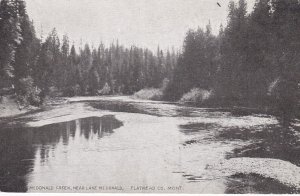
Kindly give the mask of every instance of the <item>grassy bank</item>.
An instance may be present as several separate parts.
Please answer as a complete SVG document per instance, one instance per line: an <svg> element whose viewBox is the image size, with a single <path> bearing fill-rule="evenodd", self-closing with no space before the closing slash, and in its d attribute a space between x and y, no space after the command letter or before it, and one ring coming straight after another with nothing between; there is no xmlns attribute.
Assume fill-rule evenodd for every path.
<svg viewBox="0 0 300 196"><path fill-rule="evenodd" d="M15 96L4 96L0 98L0 118L9 117L22 114L38 109L38 107L31 106L25 107L23 107L19 105L14 97Z"/></svg>

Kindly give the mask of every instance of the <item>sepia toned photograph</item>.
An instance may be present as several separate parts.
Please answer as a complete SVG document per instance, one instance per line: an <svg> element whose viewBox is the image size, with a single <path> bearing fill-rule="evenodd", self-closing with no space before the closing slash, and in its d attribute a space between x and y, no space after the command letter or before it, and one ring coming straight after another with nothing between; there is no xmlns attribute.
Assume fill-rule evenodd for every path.
<svg viewBox="0 0 300 196"><path fill-rule="evenodd" d="M98 193L215 194L300 194L300 0L0 0L0 193Z"/></svg>

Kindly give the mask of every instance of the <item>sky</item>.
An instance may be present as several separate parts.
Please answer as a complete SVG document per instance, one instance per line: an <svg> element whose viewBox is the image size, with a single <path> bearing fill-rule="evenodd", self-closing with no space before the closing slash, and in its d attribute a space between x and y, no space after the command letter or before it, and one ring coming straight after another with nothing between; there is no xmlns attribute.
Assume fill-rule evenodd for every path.
<svg viewBox="0 0 300 196"><path fill-rule="evenodd" d="M210 20L214 34L218 33L220 24L226 25L227 18L228 4L229 0L26 0L28 14L35 24L37 35L45 37L55 27L59 35L67 34L72 42L78 46L82 43L88 43L96 46L101 42L108 44L117 40L125 46L136 45L140 47L146 47L152 50L156 50L158 44L162 49L166 49L174 47L178 49L181 48L184 37L188 29L200 27L204 28ZM248 0L248 8L250 12L255 0ZM218 1L221 7L217 5Z"/></svg>

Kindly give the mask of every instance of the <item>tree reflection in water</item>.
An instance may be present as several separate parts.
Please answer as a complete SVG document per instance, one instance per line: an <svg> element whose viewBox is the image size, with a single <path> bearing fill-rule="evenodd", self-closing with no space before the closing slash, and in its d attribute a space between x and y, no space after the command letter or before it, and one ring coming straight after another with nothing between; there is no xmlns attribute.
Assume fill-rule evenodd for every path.
<svg viewBox="0 0 300 196"><path fill-rule="evenodd" d="M74 139L76 135L83 137L88 140L92 138L98 140L105 136L108 136L114 132L113 130L120 127L124 124L111 115L100 117L90 117L67 122L48 125L36 128L30 128L20 127L16 128L12 127L10 128L0 129L0 191L7 192L28 192L28 175L34 170L35 160L39 159L42 165L50 157L50 153L54 150L59 143L61 143L65 146L69 145L69 140L73 138ZM95 135L98 137L90 137Z"/></svg>

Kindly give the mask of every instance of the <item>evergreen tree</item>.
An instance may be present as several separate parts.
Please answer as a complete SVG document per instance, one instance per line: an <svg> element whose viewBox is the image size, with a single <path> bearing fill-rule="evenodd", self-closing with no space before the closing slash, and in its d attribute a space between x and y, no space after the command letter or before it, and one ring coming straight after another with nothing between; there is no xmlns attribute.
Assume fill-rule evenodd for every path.
<svg viewBox="0 0 300 196"><path fill-rule="evenodd" d="M50 87L58 87L58 85L59 81L57 76L60 69L60 41L58 37L57 33L55 29L54 28L42 45L37 63L37 64L34 70L34 78L39 87L42 91L42 97L45 97L50 91Z"/></svg>
<svg viewBox="0 0 300 196"><path fill-rule="evenodd" d="M25 6L26 6L24 1L20 1L19 8L19 15L21 34L22 40L16 49L14 68L15 68L15 73L16 81L17 83L18 79L27 77L31 75L31 72L35 64L39 49L39 41L36 37L34 28L32 22L30 22L28 15L27 15Z"/></svg>
<svg viewBox="0 0 300 196"><path fill-rule="evenodd" d="M20 45L22 40L21 23L19 9L20 4L23 3L21 0L2 0L0 3L0 47L0 75L3 81L10 81L11 84L13 84L13 80L12 80L15 76L15 70L14 66L15 60L16 48Z"/></svg>
<svg viewBox="0 0 300 196"><path fill-rule="evenodd" d="M281 114L284 126L288 126L291 118L293 118L297 109L297 91L299 91L298 86L300 82L300 63L299 65L300 59L299 55L300 49L299 33L300 27L300 5L299 1L295 0L284 1L282 0L272 0L271 3L273 11L272 20L272 33L274 37L273 40L275 40L273 50L274 68L278 71L277 75L280 80L278 88L278 94L277 98L278 108Z"/></svg>
<svg viewBox="0 0 300 196"><path fill-rule="evenodd" d="M87 91L89 87L88 86L89 71L90 71L92 64L92 56L90 48L88 44L86 44L83 51L81 52L80 57L80 64L79 68L80 76L80 85L82 94L86 95L88 93Z"/></svg>

